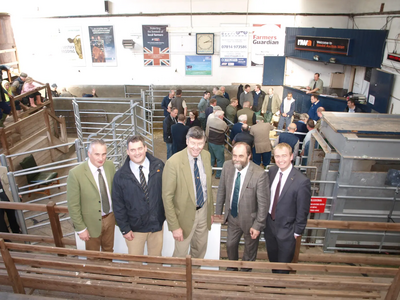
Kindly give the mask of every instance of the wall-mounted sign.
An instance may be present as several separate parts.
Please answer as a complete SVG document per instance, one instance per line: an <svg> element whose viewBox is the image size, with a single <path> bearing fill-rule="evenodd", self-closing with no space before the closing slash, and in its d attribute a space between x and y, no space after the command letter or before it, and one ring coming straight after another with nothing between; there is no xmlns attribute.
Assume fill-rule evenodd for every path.
<svg viewBox="0 0 400 300"><path fill-rule="evenodd" d="M185 74L188 75L212 75L212 56L185 56Z"/></svg>
<svg viewBox="0 0 400 300"><path fill-rule="evenodd" d="M221 66L247 66L248 42L248 31L235 31L233 32L222 32L221 35L220 61Z"/></svg>
<svg viewBox="0 0 400 300"><path fill-rule="evenodd" d="M350 39L344 38L317 37L313 36L296 36L295 45L295 49L298 50L320 52L335 54L347 56L349 51Z"/></svg>
<svg viewBox="0 0 400 300"><path fill-rule="evenodd" d="M388 53L387 59L390 60L398 62L400 62L400 55L398 54L390 53L389 55Z"/></svg>
<svg viewBox="0 0 400 300"><path fill-rule="evenodd" d="M264 62L264 56L284 56L285 31L280 24L253 24L253 30L251 38L251 66L262 66Z"/></svg>
<svg viewBox="0 0 400 300"><path fill-rule="evenodd" d="M310 209L310 213L324 213L326 204L327 198L321 198L313 197L311 198Z"/></svg>
<svg viewBox="0 0 400 300"><path fill-rule="evenodd" d="M168 25L142 25L143 39L144 65L147 66L170 66L170 57L169 38L168 33L166 29Z"/></svg>

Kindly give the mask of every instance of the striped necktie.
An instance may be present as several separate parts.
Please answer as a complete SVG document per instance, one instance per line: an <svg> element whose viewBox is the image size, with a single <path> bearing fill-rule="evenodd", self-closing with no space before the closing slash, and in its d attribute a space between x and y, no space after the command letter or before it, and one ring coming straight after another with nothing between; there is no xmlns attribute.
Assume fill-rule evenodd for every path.
<svg viewBox="0 0 400 300"><path fill-rule="evenodd" d="M203 190L200 178L199 169L198 170L197 159L199 158L194 158L194 171L196 190L196 203L197 207L202 207L204 203L204 199Z"/></svg>
<svg viewBox="0 0 400 300"><path fill-rule="evenodd" d="M139 167L140 179L140 183L143 191L145 195L147 202L149 199L148 188L146 180L142 168L143 170L143 166L141 164Z"/></svg>
<svg viewBox="0 0 400 300"><path fill-rule="evenodd" d="M101 171L100 167L98 170L98 177L100 193L102 204L103 213L107 215L110 211L110 206L107 191L106 185L103 177Z"/></svg>

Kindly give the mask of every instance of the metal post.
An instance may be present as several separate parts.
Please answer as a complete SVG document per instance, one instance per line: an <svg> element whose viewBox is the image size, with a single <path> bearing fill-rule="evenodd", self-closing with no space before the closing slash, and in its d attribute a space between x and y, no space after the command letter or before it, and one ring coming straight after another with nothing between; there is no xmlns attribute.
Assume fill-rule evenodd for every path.
<svg viewBox="0 0 400 300"><path fill-rule="evenodd" d="M14 202L21 202L21 200L18 194L18 188L15 181L14 173L12 172L8 172L7 174L9 182L9 184L13 199ZM19 221L20 227L23 234L28 234L24 216L22 212L22 210L16 210L17 217Z"/></svg>
<svg viewBox="0 0 400 300"><path fill-rule="evenodd" d="M134 120L134 116L135 110L133 106L134 105L134 101L132 100L130 100L131 116L131 126L134 126L135 122ZM132 134L136 134L136 132L132 132Z"/></svg>
<svg viewBox="0 0 400 300"><path fill-rule="evenodd" d="M3 154L1 154L0 157L0 162L3 167L7 167L7 171L8 169L8 165L6 156Z"/></svg>
<svg viewBox="0 0 400 300"><path fill-rule="evenodd" d="M146 108L146 98L145 91L141 89L142 106L144 108ZM145 121L143 121L143 128L146 132L147 130L146 125L147 127L147 125ZM143 110L143 120L146 120L146 112L143 108L142 112Z"/></svg>
<svg viewBox="0 0 400 300"><path fill-rule="evenodd" d="M113 140L114 150L115 154L118 154L118 143L116 139L117 139L116 134L116 125L114 120L111 124L112 126L112 130ZM118 162L118 157L117 160Z"/></svg>
<svg viewBox="0 0 400 300"><path fill-rule="evenodd" d="M75 123L78 137L78 138L83 145L83 138L82 127L81 123L80 116L79 106L75 99L71 101L73 102L72 103L74 112Z"/></svg>
<svg viewBox="0 0 400 300"><path fill-rule="evenodd" d="M78 138L77 140L76 138L75 142L75 146L77 157L78 162L82 162L83 161L82 156L82 146Z"/></svg>

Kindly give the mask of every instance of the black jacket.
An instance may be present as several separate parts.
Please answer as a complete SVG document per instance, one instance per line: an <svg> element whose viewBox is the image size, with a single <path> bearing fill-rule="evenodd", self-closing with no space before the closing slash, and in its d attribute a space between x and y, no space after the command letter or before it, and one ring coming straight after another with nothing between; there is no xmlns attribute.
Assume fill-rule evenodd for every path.
<svg viewBox="0 0 400 300"><path fill-rule="evenodd" d="M171 126L172 144L172 154L174 154L186 148L187 144L186 143L186 136L189 129L189 127L181 123L178 123Z"/></svg>
<svg viewBox="0 0 400 300"><path fill-rule="evenodd" d="M113 180L112 195L113 209L115 216L116 222L120 229L123 235L127 233L131 230L134 232L156 232L162 230L163 223L165 220L165 215L162 197L162 175L164 164L161 160L148 153L146 155L150 162L150 169L148 179L149 202L146 199L140 183L132 172L129 164L130 158L128 157L122 167L116 173Z"/></svg>
<svg viewBox="0 0 400 300"><path fill-rule="evenodd" d="M260 90L260 94L259 95L257 107L256 108L254 104L252 108L253 110L253 111L257 112L261 110L266 94L264 91ZM254 91L250 92L253 94L253 100L256 93L255 91Z"/></svg>
<svg viewBox="0 0 400 300"><path fill-rule="evenodd" d="M169 115L164 119L163 124L163 139L165 143L172 143L171 126L177 123L173 121L170 115Z"/></svg>

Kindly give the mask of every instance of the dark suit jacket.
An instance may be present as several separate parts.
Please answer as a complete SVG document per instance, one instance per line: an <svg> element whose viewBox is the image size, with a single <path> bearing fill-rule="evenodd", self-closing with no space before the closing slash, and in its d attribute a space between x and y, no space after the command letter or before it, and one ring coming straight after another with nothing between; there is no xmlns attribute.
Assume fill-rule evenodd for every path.
<svg viewBox="0 0 400 300"><path fill-rule="evenodd" d="M231 131L230 138L232 142L233 140L238 133L242 132L241 129L243 125L243 123L237 123L232 126Z"/></svg>
<svg viewBox="0 0 400 300"><path fill-rule="evenodd" d="M186 148L186 135L189 129L189 127L181 123L179 123L171 126L172 146L172 154L174 154Z"/></svg>
<svg viewBox="0 0 400 300"><path fill-rule="evenodd" d="M278 201L275 214L275 225L277 232L277 237L282 240L290 238L293 238L294 233L302 235L306 226L310 206L311 192L310 180L299 171L293 167L288 177L280 195ZM269 169L269 176L270 186L271 186L279 169L276 165Z"/></svg>
<svg viewBox="0 0 400 300"><path fill-rule="evenodd" d="M163 123L163 139L165 143L172 143L171 126L175 124L175 123L169 114L164 120Z"/></svg>
<svg viewBox="0 0 400 300"><path fill-rule="evenodd" d="M244 181L240 191L238 207L239 209L239 220L241 229L248 233L251 227L259 231L264 229L269 208L270 198L268 177L265 171L251 161L245 177L240 179ZM224 219L226 223L229 213L230 203L232 196L232 190L235 179L235 168L231 160L224 163L217 194L216 215L222 215L223 206L225 205L225 212Z"/></svg>

